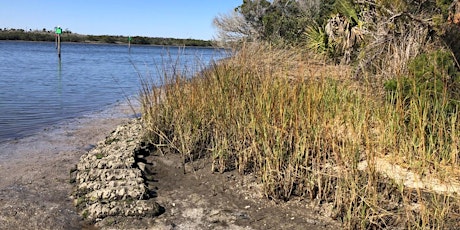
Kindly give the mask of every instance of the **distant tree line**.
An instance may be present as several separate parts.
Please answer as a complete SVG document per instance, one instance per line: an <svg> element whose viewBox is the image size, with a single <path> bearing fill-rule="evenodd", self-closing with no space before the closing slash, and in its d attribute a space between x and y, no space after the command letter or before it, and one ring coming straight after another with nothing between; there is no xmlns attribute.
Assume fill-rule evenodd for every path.
<svg viewBox="0 0 460 230"><path fill-rule="evenodd" d="M9 29L5 28L0 30L0 40L11 40L34 41L48 41L50 42L55 41L55 35L54 31L44 29L42 30L27 31L23 29ZM203 47L212 46L212 42L207 40L189 39L169 38L153 37L133 36L130 44L149 45L160 45L183 46L198 46ZM73 42L96 43L123 44L128 43L128 36L96 35L89 35L75 34L67 29L62 32L61 39L62 42Z"/></svg>

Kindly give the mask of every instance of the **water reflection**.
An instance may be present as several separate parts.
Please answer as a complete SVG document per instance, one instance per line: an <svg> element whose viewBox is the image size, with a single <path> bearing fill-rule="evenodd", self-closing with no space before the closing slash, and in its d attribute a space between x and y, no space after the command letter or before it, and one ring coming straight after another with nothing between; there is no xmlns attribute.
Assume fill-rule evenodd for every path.
<svg viewBox="0 0 460 230"><path fill-rule="evenodd" d="M57 88L59 103L59 109L61 112L64 108L63 99L63 93L62 76L62 62L60 58L58 58L57 75Z"/></svg>

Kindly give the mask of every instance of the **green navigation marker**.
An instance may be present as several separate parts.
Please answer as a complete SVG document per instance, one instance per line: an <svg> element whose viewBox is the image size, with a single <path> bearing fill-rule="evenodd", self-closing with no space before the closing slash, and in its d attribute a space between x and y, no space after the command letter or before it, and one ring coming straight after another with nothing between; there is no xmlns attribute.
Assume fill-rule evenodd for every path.
<svg viewBox="0 0 460 230"><path fill-rule="evenodd" d="M56 49L57 47L59 62L61 59L61 38L62 30L60 26L56 26L58 27L55 27L55 31L56 37L55 35Z"/></svg>
<svg viewBox="0 0 460 230"><path fill-rule="evenodd" d="M130 35L128 38L128 41L132 41L132 37Z"/></svg>

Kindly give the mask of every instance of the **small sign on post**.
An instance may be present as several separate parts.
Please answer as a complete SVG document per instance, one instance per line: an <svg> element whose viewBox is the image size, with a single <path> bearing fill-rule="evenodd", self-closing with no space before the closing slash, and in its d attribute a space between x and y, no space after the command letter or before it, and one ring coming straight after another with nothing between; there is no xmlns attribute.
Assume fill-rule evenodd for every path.
<svg viewBox="0 0 460 230"><path fill-rule="evenodd" d="M56 46L58 51L58 57L60 61L61 58L61 37L62 31L61 27L57 26L59 27L55 27Z"/></svg>

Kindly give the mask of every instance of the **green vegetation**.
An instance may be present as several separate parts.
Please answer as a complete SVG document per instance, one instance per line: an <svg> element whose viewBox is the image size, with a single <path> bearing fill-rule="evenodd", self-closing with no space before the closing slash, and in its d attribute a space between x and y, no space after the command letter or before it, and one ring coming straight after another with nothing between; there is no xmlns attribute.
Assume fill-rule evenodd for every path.
<svg viewBox="0 0 460 230"><path fill-rule="evenodd" d="M341 222L346 229L458 229L460 216L460 186L459 147L460 143L458 51L452 36L460 33L455 14L460 21L460 3L456 1L423 1L419 3L404 0L392 1L354 1L350 0L324 1L243 1L242 6L236 8L235 21L229 17L216 21L222 30L231 34L222 38L236 38L235 34L240 35L239 40L227 40L235 45L234 56L204 68L194 78L190 79L178 72L162 71L164 85L156 88L149 79L144 79L141 95L142 117L147 133L146 139L164 153L180 154L185 164L201 158L211 158L213 171L220 172L235 170L242 174L253 174L258 177L267 198L283 200L299 197L321 204L329 204L332 208L331 216ZM323 14L315 15L311 8L318 9Z"/></svg>
<svg viewBox="0 0 460 230"><path fill-rule="evenodd" d="M410 62L408 68L408 76L400 76L395 79L388 80L384 85L386 90L391 93L391 98L397 95L403 100L407 101L406 106L414 99L422 98L427 101L426 106L441 105L446 112L454 112L460 101L460 75L455 65L452 55L446 51L439 50L419 55Z"/></svg>
<svg viewBox="0 0 460 230"><path fill-rule="evenodd" d="M131 44L147 45L184 46L197 46L204 47L211 46L213 42L204 40L192 39L162 38L150 37L132 36ZM55 41L54 32L44 29L41 31L25 31L21 29L0 29L0 40L12 40L35 41L46 41L53 42ZM129 40L127 36L93 35L87 35L75 34L67 30L62 32L61 39L62 42L75 42L98 43L121 44L127 44Z"/></svg>

